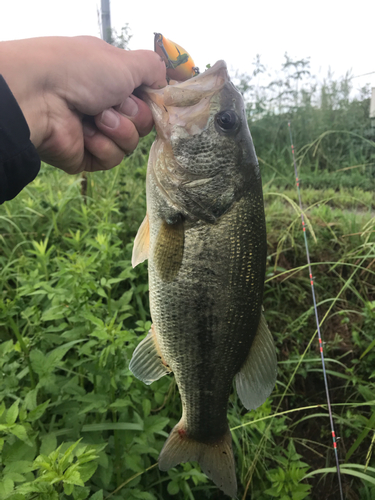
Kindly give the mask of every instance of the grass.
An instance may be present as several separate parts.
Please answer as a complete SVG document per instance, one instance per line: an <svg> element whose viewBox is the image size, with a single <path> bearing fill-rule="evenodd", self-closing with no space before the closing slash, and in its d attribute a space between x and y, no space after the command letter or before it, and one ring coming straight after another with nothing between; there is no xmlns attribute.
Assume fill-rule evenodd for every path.
<svg viewBox="0 0 375 500"><path fill-rule="evenodd" d="M40 176L19 197L0 208L0 498L15 500L92 499L219 499L224 497L195 465L185 464L163 474L154 466L167 434L180 417L180 401L173 377L165 377L148 387L134 378L127 367L135 346L150 327L146 264L133 269L130 263L133 238L145 212L144 180L149 139L136 152L116 170L89 175L87 199L81 198L79 181L45 165ZM274 393L258 410L246 413L235 393L231 394L228 417L232 431L239 483L239 498L337 499L337 483L311 297L297 197L294 190L269 177L264 186L268 237L268 260L264 303L266 316L277 346L280 372ZM310 230L309 239L337 436L346 498L373 499L375 478L373 451L375 387L373 327L375 318L375 226L373 193L353 186L321 189L302 187L304 211Z"/></svg>

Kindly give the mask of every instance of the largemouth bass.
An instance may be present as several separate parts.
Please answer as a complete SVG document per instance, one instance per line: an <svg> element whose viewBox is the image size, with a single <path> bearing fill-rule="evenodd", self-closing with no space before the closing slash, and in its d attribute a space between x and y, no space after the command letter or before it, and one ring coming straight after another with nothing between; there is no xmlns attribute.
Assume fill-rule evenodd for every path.
<svg viewBox="0 0 375 500"><path fill-rule="evenodd" d="M159 469L166 470L182 462L197 460L206 475L229 496L236 497L237 487L231 436L227 420L228 400L234 378L239 398L247 409L254 409L263 403L273 389L276 378L276 356L272 338L262 314L262 303L266 258L266 232L260 171L246 118L242 96L230 81L225 63L219 60L214 66L195 78L159 90L145 89L143 97L150 107L156 124L157 137L151 149L147 174L147 214L136 236L133 252L133 266L148 258L150 305L153 324L149 334L136 348L129 367L137 378L149 384L170 372L174 373L182 402L182 418L169 435L159 457Z"/></svg>

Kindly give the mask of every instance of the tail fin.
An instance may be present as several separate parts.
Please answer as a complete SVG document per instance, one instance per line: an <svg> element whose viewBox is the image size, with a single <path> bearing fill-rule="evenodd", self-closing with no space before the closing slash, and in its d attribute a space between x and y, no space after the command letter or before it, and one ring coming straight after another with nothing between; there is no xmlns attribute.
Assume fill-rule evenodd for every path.
<svg viewBox="0 0 375 500"><path fill-rule="evenodd" d="M191 461L197 461L206 475L226 494L233 498L237 496L237 485L235 471L235 466L232 445L232 440L229 428L225 434L219 439L211 443L203 443L192 439L188 437L182 419L173 429L164 445L159 457L159 469L165 471L181 463Z"/></svg>

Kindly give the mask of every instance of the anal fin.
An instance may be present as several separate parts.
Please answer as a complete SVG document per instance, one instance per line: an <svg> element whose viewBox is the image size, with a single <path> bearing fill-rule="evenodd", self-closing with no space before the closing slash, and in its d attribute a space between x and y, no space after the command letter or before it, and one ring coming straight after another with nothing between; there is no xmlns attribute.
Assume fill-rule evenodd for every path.
<svg viewBox="0 0 375 500"><path fill-rule="evenodd" d="M170 368L163 359L156 337L155 332L152 326L148 334L139 344L134 351L129 367L133 374L140 380L149 385L163 376L171 372Z"/></svg>
<svg viewBox="0 0 375 500"><path fill-rule="evenodd" d="M236 375L235 378L237 392L243 404L248 410L255 409L262 405L267 398L271 393L275 385L277 374L277 361L275 348L272 336L269 330L265 319L262 312L257 332L250 349L248 356L240 370Z"/></svg>

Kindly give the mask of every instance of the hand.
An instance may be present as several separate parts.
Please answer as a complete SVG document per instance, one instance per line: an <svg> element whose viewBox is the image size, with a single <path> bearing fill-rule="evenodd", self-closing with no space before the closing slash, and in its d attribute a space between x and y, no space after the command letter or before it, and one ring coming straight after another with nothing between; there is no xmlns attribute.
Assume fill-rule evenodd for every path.
<svg viewBox="0 0 375 500"><path fill-rule="evenodd" d="M149 133L153 125L152 115L147 105L131 93L142 84L156 88L166 86L166 68L160 57L152 51L127 51L111 46L96 37L49 37L0 43L0 70L18 102L29 125L32 140L42 160L72 174L84 171L92 171L109 169L119 164L125 155L134 150L140 137Z"/></svg>

